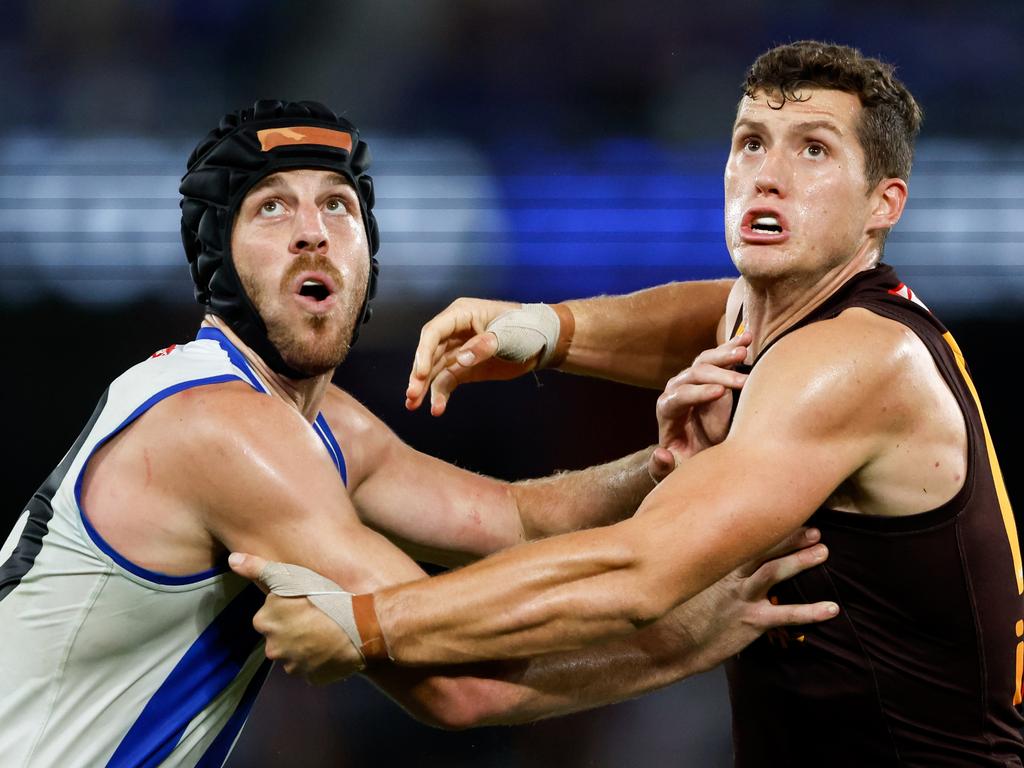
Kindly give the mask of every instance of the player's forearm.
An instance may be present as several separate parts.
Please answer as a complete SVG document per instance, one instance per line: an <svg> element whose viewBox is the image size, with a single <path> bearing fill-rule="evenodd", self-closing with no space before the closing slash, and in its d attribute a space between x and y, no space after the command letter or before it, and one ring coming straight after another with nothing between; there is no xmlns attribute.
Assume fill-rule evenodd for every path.
<svg viewBox="0 0 1024 768"><path fill-rule="evenodd" d="M564 472L545 478L511 483L510 489L516 504L525 534L528 539L537 539L556 534L615 523L632 515L643 499L655 487L648 471L648 462L652 449L648 448L615 461L578 471Z"/></svg>
<svg viewBox="0 0 1024 768"><path fill-rule="evenodd" d="M660 389L669 378L688 366L699 353L716 345L716 334L733 280L724 280L672 283L622 296L607 296L566 302L575 317L575 330L566 360L558 367L563 371L606 378L631 384Z"/></svg>
<svg viewBox="0 0 1024 768"><path fill-rule="evenodd" d="M475 710L470 710L476 725L518 724L595 708L645 694L706 670L698 648L677 621L673 611L657 623L624 639L576 651L546 655L527 661L512 681L502 680L484 691L492 694L476 704Z"/></svg>
<svg viewBox="0 0 1024 768"><path fill-rule="evenodd" d="M466 664L427 670L384 666L372 670L370 678L419 719L435 726L453 729L494 725L513 725L590 709L644 694L709 668L682 623L686 606L682 606L657 623L622 640L579 651L551 654L527 660Z"/></svg>
<svg viewBox="0 0 1024 768"><path fill-rule="evenodd" d="M653 621L725 573L703 562L679 563L667 542L655 546L643 545L633 533L638 517L609 527L573 533L505 551L466 568L431 580L427 589L413 584L376 593L376 613L392 656L398 663L415 665L457 663L488 659L520 658L577 648L629 634Z"/></svg>

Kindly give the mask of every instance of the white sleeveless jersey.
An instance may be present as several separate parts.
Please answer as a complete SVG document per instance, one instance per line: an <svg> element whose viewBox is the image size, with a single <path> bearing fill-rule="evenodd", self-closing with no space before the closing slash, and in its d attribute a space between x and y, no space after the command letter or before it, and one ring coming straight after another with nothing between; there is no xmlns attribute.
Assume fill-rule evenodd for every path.
<svg viewBox="0 0 1024 768"><path fill-rule="evenodd" d="M166 349L128 370L111 384L79 439L30 502L0 551L0 764L5 768L188 766L204 768L223 765L269 669L261 639L250 623L263 600L260 591L223 567L189 576L171 576L143 569L113 549L91 525L79 502L86 461L101 445L162 399L190 387L241 379L260 391L266 391L239 353L218 330L204 327L195 342ZM313 425L345 481L344 459L321 414Z"/></svg>

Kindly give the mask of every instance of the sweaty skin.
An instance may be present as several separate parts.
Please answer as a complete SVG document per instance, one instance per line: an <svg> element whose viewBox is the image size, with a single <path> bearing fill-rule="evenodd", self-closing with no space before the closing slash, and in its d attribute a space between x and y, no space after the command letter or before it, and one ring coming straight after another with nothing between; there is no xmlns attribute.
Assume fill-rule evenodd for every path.
<svg viewBox="0 0 1024 768"><path fill-rule="evenodd" d="M404 549L441 563L460 564L533 537L617 521L630 514L651 485L646 450L605 466L514 486L474 475L411 450L354 399L329 384L332 369L299 382L275 374L215 316L204 321L219 328L235 344L267 388L269 396L236 381L200 386L166 397L106 444L90 461L83 483L82 504L92 524L112 547L145 568L171 575L192 574L220 564L229 550L251 550L307 566L358 592L425 578L421 567L377 530L389 533ZM621 695L669 682L747 643L768 626L820 617L820 606L766 607L766 586L824 558L819 548L777 561L766 574L726 580L698 602L641 636L583 657L557 657L477 670L376 670L372 679L419 717L440 725L459 727L487 718L515 718L539 709L578 706L586 699L553 694L542 701L522 681L539 690L571 690L569 674L600 676L629 657L636 681L622 681ZM366 287L368 257L365 234L352 190L335 173L301 170L278 173L253 189L242 204L231 241L237 271L289 363L309 370L326 365L352 326ZM321 409L344 442L350 479L347 489L309 423ZM334 288L327 300L312 302L299 291L309 273ZM598 684L592 697L611 695ZM701 635L691 642L688 627Z"/></svg>
<svg viewBox="0 0 1024 768"><path fill-rule="evenodd" d="M566 359L557 367L562 371L599 377L660 390L669 378L689 366L698 354L722 341L721 318L733 280L718 280L667 284L622 296L604 296L586 300L564 302L575 318L575 329ZM519 376L536 367L537 359L516 363L494 357L498 343L493 333L484 332L488 324L503 312L521 305L505 302L460 298L423 327L406 391L406 407L413 411L423 403L429 389L432 415L441 416L454 389L461 384L483 380L503 380Z"/></svg>
<svg viewBox="0 0 1024 768"><path fill-rule="evenodd" d="M377 615L392 658L403 665L519 657L576 648L626 635L652 623L748 558L781 540L826 501L849 512L899 516L922 512L949 500L963 484L967 435L962 414L924 346L905 326L856 308L831 320L812 324L785 337L766 354L744 386L745 393L727 440L686 462L646 498L635 516L612 526L560 536L506 552L437 579L375 592ZM857 96L832 90L810 90L776 110L762 94L744 98L739 107L725 179L727 244L744 278L734 286L730 306L741 304L752 336L751 358L835 291L844 281L878 262L882 237L900 218L908 191L902 179L887 178L868 188L856 126L861 109ZM782 224L770 236L751 227L754 219L770 215Z"/></svg>

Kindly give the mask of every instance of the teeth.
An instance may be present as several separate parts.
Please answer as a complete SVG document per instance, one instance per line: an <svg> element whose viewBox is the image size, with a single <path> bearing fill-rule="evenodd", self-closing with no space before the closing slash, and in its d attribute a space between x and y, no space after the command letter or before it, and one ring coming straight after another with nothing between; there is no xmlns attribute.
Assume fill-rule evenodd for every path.
<svg viewBox="0 0 1024 768"><path fill-rule="evenodd" d="M753 225L762 226L781 227L778 220L775 216L762 216L754 220Z"/></svg>
<svg viewBox="0 0 1024 768"><path fill-rule="evenodd" d="M303 282L303 287L310 286L319 286L324 284L319 281L310 279Z"/></svg>

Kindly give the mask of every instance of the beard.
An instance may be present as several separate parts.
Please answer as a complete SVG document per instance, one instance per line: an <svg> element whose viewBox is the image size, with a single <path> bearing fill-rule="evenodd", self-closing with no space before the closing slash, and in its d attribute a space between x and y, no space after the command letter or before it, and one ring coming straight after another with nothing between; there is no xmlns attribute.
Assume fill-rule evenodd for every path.
<svg viewBox="0 0 1024 768"><path fill-rule="evenodd" d="M349 351L365 287L351 286L351 280L345 280L335 266L324 255L303 253L298 256L285 272L278 287L280 296L287 295L294 280L303 271L317 271L328 275L338 288L338 302L334 310L322 315L304 314L298 319L289 317L282 307L276 307L264 288L258 282L239 274L242 285L266 327L268 339L289 366L309 377L331 372L343 362Z"/></svg>

